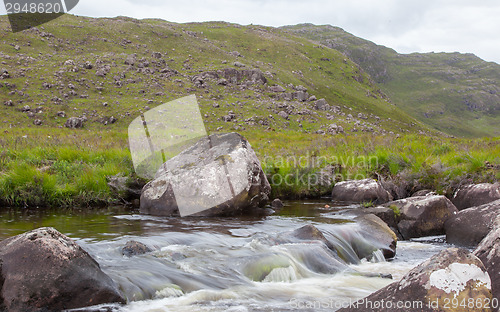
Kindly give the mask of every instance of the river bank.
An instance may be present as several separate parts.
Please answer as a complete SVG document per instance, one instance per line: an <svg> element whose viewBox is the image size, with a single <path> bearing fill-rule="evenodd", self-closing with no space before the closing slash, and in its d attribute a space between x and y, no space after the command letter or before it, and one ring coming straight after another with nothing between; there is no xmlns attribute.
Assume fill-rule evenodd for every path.
<svg viewBox="0 0 500 312"><path fill-rule="evenodd" d="M375 136L370 134L361 134L356 136L305 134L282 132L241 132L251 142L272 187L271 198L316 198L330 194L334 182L371 177L393 182L400 188L402 198L425 188L451 197L458 187L464 184L485 182L494 183L500 179L500 144L498 139L488 138L474 140L410 135ZM112 131L94 132L82 130L73 131L68 136L66 129L46 131L29 129L10 129L7 137L0 138L0 203L4 206L27 208L46 207L101 207L116 204L133 203L133 197L126 190L110 186L110 177L124 177L137 191L146 182L135 176L125 133Z"/></svg>

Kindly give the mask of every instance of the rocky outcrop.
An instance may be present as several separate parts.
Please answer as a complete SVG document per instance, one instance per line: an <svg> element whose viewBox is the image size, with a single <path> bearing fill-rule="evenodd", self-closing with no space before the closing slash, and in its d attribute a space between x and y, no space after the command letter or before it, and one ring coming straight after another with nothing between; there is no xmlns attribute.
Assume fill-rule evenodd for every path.
<svg viewBox="0 0 500 312"><path fill-rule="evenodd" d="M204 72L193 77L192 76L192 81L196 84L194 85L202 86L205 84L205 80L210 79L216 79L214 80L222 79L228 83L236 85L244 83L252 83L265 84L267 83L267 79L263 73L258 69L246 69L226 68L221 70ZM278 92L283 92L281 91L275 91Z"/></svg>
<svg viewBox="0 0 500 312"><path fill-rule="evenodd" d="M485 204L500 199L500 182L496 182L498 183L492 184L488 183L467 185L460 188L456 191L452 199L452 201L459 210L460 210Z"/></svg>
<svg viewBox="0 0 500 312"><path fill-rule="evenodd" d="M97 262L85 251L72 240L53 228L40 228L0 242L0 298L8 311L57 311L113 302L124 302L124 299L109 276L102 272Z"/></svg>
<svg viewBox="0 0 500 312"><path fill-rule="evenodd" d="M458 245L472 247L480 243L494 227L498 217L500 217L500 200L498 200L493 202L476 207L473 207L462 210L447 221L445 225L446 235L447 242Z"/></svg>
<svg viewBox="0 0 500 312"><path fill-rule="evenodd" d="M237 133L216 134L203 138L191 147L166 162L156 174L155 179L145 185L141 195L140 212L146 214L165 216L187 215L204 216L216 216L235 215L255 212L258 207L264 206L270 193L270 185L253 150L247 140Z"/></svg>
<svg viewBox="0 0 500 312"><path fill-rule="evenodd" d="M498 226L487 235L481 242L477 248L474 253L483 263L492 280L492 289L493 297L500 300L500 232L500 226ZM497 223L500 222L500 218L497 218Z"/></svg>
<svg viewBox="0 0 500 312"><path fill-rule="evenodd" d="M380 312L399 311L419 311L423 312L432 311L492 311L484 308L486 302L491 302L492 297L491 288L491 279L481 261L474 255L463 249L452 248L441 252L408 272L400 281L391 284L346 308L339 310L343 312L352 311L376 311ZM455 299L459 302L470 302L467 300L473 300L482 304L453 308L450 303ZM398 302L402 302L404 306L397 306ZM444 309L448 301L449 309ZM373 309L373 304L378 304L377 308ZM405 303L410 305L405 307Z"/></svg>
<svg viewBox="0 0 500 312"><path fill-rule="evenodd" d="M389 207L399 212L399 221L397 225L398 230L404 239L435 235L445 234L445 230L444 226L446 221L458 213L457 208L444 196L418 196L395 201L385 204L386 207Z"/></svg>
<svg viewBox="0 0 500 312"><path fill-rule="evenodd" d="M350 180L336 183L332 191L332 198L334 201L349 202L370 202L378 204L386 203L392 199L391 195L385 190L379 182L373 179L364 179L362 180Z"/></svg>

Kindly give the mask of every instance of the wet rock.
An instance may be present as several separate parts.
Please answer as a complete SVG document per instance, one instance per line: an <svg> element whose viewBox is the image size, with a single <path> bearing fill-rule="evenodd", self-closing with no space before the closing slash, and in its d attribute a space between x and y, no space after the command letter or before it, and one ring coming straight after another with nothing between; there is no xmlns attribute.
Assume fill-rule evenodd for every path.
<svg viewBox="0 0 500 312"><path fill-rule="evenodd" d="M394 258L396 254L397 236L382 219L373 214L368 214L359 216L354 219L360 228L361 229L361 233L366 240L371 243L369 248L363 250L361 245L360 248L354 248L360 259L365 258L370 258L373 253L373 247L381 250L386 259ZM354 245L352 246L356 247L358 246Z"/></svg>
<svg viewBox="0 0 500 312"><path fill-rule="evenodd" d="M384 306L380 306L375 310L379 312L400 311L420 311L424 312L437 311L492 311L484 308L484 304L465 308L459 306L455 309L450 306L452 300L459 302L470 302L469 300L476 302L482 302L491 301L492 297L491 288L491 280L482 262L476 256L463 249L451 248L445 250L419 265L406 274L400 281L391 284L346 308L338 310L343 312L352 311L369 311L374 310L366 307L369 302L378 303L385 302ZM398 302L408 303L421 302L421 306L406 308L395 308ZM449 309L443 309L448 301Z"/></svg>
<svg viewBox="0 0 500 312"><path fill-rule="evenodd" d="M495 226L495 222L500 215L500 200L499 200L476 207L473 207L462 210L452 217L445 223L446 237L448 243L456 244L456 245L473 247L480 243Z"/></svg>
<svg viewBox="0 0 500 312"><path fill-rule="evenodd" d="M398 234L397 227L397 223L399 219L395 214L393 210L389 208L381 206L376 207L362 208L352 209L348 209L341 212L340 214L345 215L351 215L360 216L365 215L372 214L378 217L387 224L392 231Z"/></svg>
<svg viewBox="0 0 500 312"><path fill-rule="evenodd" d="M154 251L151 248L144 244L143 243L132 240L128 241L121 251L124 256L130 257L136 255L140 255Z"/></svg>
<svg viewBox="0 0 500 312"><path fill-rule="evenodd" d="M65 122L64 126L67 128L74 129L82 128L84 123L84 119L83 118L75 117L71 117Z"/></svg>
<svg viewBox="0 0 500 312"><path fill-rule="evenodd" d="M246 139L237 133L230 133L226 134L215 134L201 140L175 157L167 161L157 173L155 179L147 184L142 191L140 212L146 214L171 216L181 214L185 215L208 216L236 215L246 213L251 213L266 204L270 193L270 186L255 153Z"/></svg>
<svg viewBox="0 0 500 312"><path fill-rule="evenodd" d="M4 305L8 311L59 311L67 309L78 308L105 303L125 301L111 278L101 271L98 263L85 251L72 240L52 228L41 228L3 240L0 244L0 279L3 283L0 296L3 300Z"/></svg>
<svg viewBox="0 0 500 312"><path fill-rule="evenodd" d="M272 201L271 206L274 209L280 209L284 207L284 206L281 200L277 198Z"/></svg>
<svg viewBox="0 0 500 312"><path fill-rule="evenodd" d="M123 199L127 201L131 201L135 199L139 199L141 194L142 188L144 187L144 183L140 180L136 178L124 177L117 175L107 177L108 185L113 193Z"/></svg>
<svg viewBox="0 0 500 312"><path fill-rule="evenodd" d="M400 233L405 240L407 239L426 236L445 234L444 224L449 219L459 212L451 201L444 196L435 196L428 196L412 197L391 202L384 205L384 206L393 208L399 211L400 215L400 220L397 226Z"/></svg>
<svg viewBox="0 0 500 312"><path fill-rule="evenodd" d="M364 179L362 180L350 180L336 183L332 191L332 199L336 201L349 202L370 202L378 204L385 203L392 199L390 194L385 190L379 182L373 179Z"/></svg>
<svg viewBox="0 0 500 312"><path fill-rule="evenodd" d="M500 299L500 230L500 226L497 226L484 238L474 252L474 255L480 258L490 276L492 281L492 288L493 298ZM500 218L497 216L496 224L500 224Z"/></svg>
<svg viewBox="0 0 500 312"><path fill-rule="evenodd" d="M459 210L484 204L500 199L500 182L493 184L488 183L478 184L473 184L461 187L455 193L452 199L452 201Z"/></svg>

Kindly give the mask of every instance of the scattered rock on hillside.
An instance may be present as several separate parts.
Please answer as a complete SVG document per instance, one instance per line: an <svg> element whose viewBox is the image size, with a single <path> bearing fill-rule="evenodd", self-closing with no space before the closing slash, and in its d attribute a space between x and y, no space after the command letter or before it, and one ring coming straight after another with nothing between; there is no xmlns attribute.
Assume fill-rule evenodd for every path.
<svg viewBox="0 0 500 312"><path fill-rule="evenodd" d="M400 212L400 220L398 223L398 229L400 233L405 240L412 238L435 235L445 234L445 230L444 225L446 221L458 213L458 209L453 204L453 203L444 196L421 196L419 197L412 197L387 203L383 206L390 207L394 207Z"/></svg>
<svg viewBox="0 0 500 312"><path fill-rule="evenodd" d="M442 307L449 306L452 301L463 302L470 302L469 300L484 302L491 302L492 298L491 287L491 280L482 262L475 256L464 249L450 248L434 256L411 270L402 279L383 288L346 308L338 310L339 312L358 311L369 311L373 310L366 306L369 302L381 304L375 311L381 312L398 311L420 311L425 312L442 311ZM448 311L492 311L481 306L476 308L470 308L444 309ZM402 308L395 308L398 302L409 303L421 302L421 306L412 306L406 309Z"/></svg>
<svg viewBox="0 0 500 312"><path fill-rule="evenodd" d="M500 298L500 231L500 225L494 229L495 230L490 231L488 235L483 239L477 248L474 253L483 263L492 280L492 288L493 298ZM500 218L497 218L497 224L500 224Z"/></svg>
<svg viewBox="0 0 500 312"><path fill-rule="evenodd" d="M84 124L84 119L79 117L71 117L65 122L64 126L67 128L74 129L82 128Z"/></svg>
<svg viewBox="0 0 500 312"><path fill-rule="evenodd" d="M360 203L365 202L370 202L378 204L385 203L392 200L391 196L382 186L379 182L373 179L365 179L361 180L350 180L336 183L332 191L332 199L336 201L349 202L356 202Z"/></svg>
<svg viewBox="0 0 500 312"><path fill-rule="evenodd" d="M500 217L500 200L498 200L493 202L476 207L473 207L462 210L447 221L445 225L447 242L450 243L463 246L475 246L481 242L494 227L498 217Z"/></svg>
<svg viewBox="0 0 500 312"><path fill-rule="evenodd" d="M283 86L275 85L277 86L273 86L269 87L272 92L281 93L286 91L287 90L282 87Z"/></svg>
<svg viewBox="0 0 500 312"><path fill-rule="evenodd" d="M323 99L316 100L314 104L314 108L317 110L323 110L325 111L330 109L330 107L325 99L321 98Z"/></svg>
<svg viewBox="0 0 500 312"><path fill-rule="evenodd" d="M230 133L226 134L214 134L202 139L175 157L167 161L157 173L155 179L150 182L143 188L140 203L140 211L145 214L171 216L180 215L212 216L233 215L255 212L266 204L271 190L269 183L261 167L260 162L246 139L237 133Z"/></svg>
<svg viewBox="0 0 500 312"><path fill-rule="evenodd" d="M452 201L456 206L459 210L484 204L500 199L500 182L493 184L487 183L467 185L459 188L455 193L452 199Z"/></svg>
<svg viewBox="0 0 500 312"><path fill-rule="evenodd" d="M0 241L0 281L3 281L0 298L3 298L3 303L8 311L58 311L77 308L106 303L125 301L111 278L101 271L98 263L85 251L72 240L53 228L41 228Z"/></svg>

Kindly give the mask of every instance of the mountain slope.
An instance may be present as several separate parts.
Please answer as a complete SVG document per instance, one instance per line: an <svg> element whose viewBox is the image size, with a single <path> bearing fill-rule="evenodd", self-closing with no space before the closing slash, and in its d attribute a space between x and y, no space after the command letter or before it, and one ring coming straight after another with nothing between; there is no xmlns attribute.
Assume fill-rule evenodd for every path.
<svg viewBox="0 0 500 312"><path fill-rule="evenodd" d="M302 24L304 25L288 26L283 28L294 34L319 42L346 55L355 62L374 79L383 91L388 94L395 104L417 119L441 131L454 135L471 137L500 135L500 65L490 62L486 62L471 54L449 53L427 53L399 54L393 50L354 36L337 27Z"/></svg>
<svg viewBox="0 0 500 312"><path fill-rule="evenodd" d="M0 127L18 127L61 128L70 116L84 118L86 129L118 129L123 132L131 121L149 108L189 94L197 95L208 132L254 130L272 131L277 130L309 133L368 132L380 133L429 132L429 128L420 123L392 104L363 70L339 52L271 27L243 26L221 22L177 24L159 20L137 20L125 17L98 19L65 15L47 24L14 34L10 30L5 16L0 19L0 34L2 41L0 48L1 69L8 73L0 82L0 117ZM317 103L314 98L324 98L328 104L324 110L324 102Z"/></svg>

